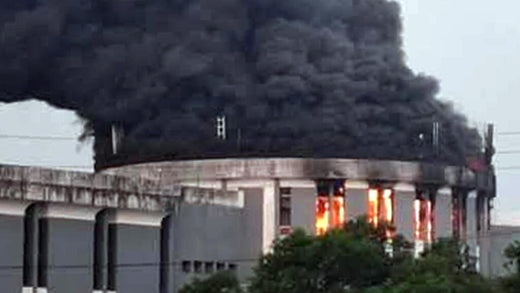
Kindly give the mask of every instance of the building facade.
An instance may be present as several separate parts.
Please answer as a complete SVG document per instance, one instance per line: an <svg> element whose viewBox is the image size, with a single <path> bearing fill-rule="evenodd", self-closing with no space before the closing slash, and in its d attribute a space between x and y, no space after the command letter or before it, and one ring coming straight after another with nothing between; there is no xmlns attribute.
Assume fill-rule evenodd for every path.
<svg viewBox="0 0 520 293"><path fill-rule="evenodd" d="M126 292L174 292L195 276L202 277L218 270L233 270L243 281L247 278L260 255L269 251L274 240L300 227L311 233L320 234L361 215L367 215L370 222L376 225L389 221L399 234L414 242L418 252L436 238L456 236L467 241L478 264L487 260L482 251L490 248L481 237L489 231L489 209L494 187L486 178L463 167L443 166L412 162L334 159L233 159L165 162L134 165L110 169L94 174L12 166L0 166L0 235L8 237L0 237L0 280L5 292Z"/></svg>

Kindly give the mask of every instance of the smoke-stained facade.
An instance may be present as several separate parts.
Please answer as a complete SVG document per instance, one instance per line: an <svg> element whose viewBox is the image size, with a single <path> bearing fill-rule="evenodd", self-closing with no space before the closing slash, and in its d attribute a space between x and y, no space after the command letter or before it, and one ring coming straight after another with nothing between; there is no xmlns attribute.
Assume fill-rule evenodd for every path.
<svg viewBox="0 0 520 293"><path fill-rule="evenodd" d="M44 100L55 106L75 110L85 121L84 137L95 136L96 167L124 163L168 158L247 157L339 157L434 160L460 164L480 151L480 138L474 129L468 128L465 118L454 111L449 104L435 99L439 84L431 77L415 74L405 65L401 42L401 24L398 3L385 0L299 0L285 1L263 0L138 0L118 1L104 0L82 1L21 0L0 2L0 101L12 102L33 98ZM110 139L112 124L125 132L117 155L113 155ZM216 136L216 118L226 116L226 140Z"/></svg>

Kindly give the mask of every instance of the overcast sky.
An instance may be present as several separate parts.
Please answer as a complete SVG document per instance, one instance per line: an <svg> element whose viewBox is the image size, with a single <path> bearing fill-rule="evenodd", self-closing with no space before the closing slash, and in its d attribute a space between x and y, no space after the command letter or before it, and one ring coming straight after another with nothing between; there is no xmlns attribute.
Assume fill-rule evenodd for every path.
<svg viewBox="0 0 520 293"><path fill-rule="evenodd" d="M497 151L520 150L520 135L499 135L504 132L520 131L520 115L517 115L520 95L520 5L519 0L397 0L402 4L404 25L404 42L408 63L414 71L427 73L439 79L441 83L440 98L452 101L458 110L464 112L472 124L483 128L486 122L494 122L498 133L495 139ZM73 140L46 140L0 137L0 163L6 163L57 167L72 166L76 169L90 170L93 163L91 145ZM26 102L17 104L0 104L0 134L10 134L34 136L77 137L81 131L81 123L73 112L53 109L40 102ZM520 180L520 154L499 154L494 158L498 171L498 195L494 217L495 223L520 224L520 200L517 196L517 187ZM511 166L519 168L503 170Z"/></svg>

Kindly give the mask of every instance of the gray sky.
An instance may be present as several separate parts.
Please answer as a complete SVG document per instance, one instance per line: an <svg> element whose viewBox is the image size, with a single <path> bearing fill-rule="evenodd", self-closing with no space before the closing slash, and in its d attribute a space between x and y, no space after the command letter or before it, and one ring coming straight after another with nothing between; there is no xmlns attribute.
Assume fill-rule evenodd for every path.
<svg viewBox="0 0 520 293"><path fill-rule="evenodd" d="M520 115L516 115L520 104L517 100L520 90L520 21L520 2L516 0L498 0L494 1L474 0L397 0L403 5L404 35L404 42L408 63L416 72L423 72L436 77L441 81L441 91L440 98L452 101L458 110L463 112L468 116L470 123L483 128L486 122L494 122L498 132L520 131ZM93 165L91 144L87 143L83 144L73 140L44 140L4 138L0 137L0 163L7 163L46 166L76 166L75 169L92 170L88 166ZM73 112L53 109L41 102L32 101L18 104L0 104L0 134L12 134L34 136L77 137L81 130L81 124ZM494 218L495 223L520 224L520 198L516 198L517 183L520 179L520 153L518 154L497 154L495 161L498 170L498 196ZM497 135L495 142L497 151L520 150L520 135ZM505 170L499 169L517 165L519 169Z"/></svg>

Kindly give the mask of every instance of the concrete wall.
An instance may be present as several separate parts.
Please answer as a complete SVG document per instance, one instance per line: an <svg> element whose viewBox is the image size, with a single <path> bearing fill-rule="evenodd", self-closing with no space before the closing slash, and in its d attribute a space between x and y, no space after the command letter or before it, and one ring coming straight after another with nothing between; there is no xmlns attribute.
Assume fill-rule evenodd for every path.
<svg viewBox="0 0 520 293"><path fill-rule="evenodd" d="M155 293L159 293L160 259L160 227L146 226L123 224L109 224L109 233L115 233L117 250L115 257L116 275L116 291L120 293L136 293L140 292Z"/></svg>
<svg viewBox="0 0 520 293"><path fill-rule="evenodd" d="M240 209L231 207L199 205L180 205L175 215L172 227L173 255L174 262L173 277L175 290L180 288L194 277L203 277L208 275L207 266L211 265L215 272L218 264L223 264L226 270L231 265L235 265L240 273L239 277L243 279L247 277L251 265L255 263L262 250L262 228L261 224L262 218L261 210L262 194L262 189L246 189L246 209ZM200 272L195 271L195 261L202 265ZM189 272L183 270L183 264L190 266Z"/></svg>
<svg viewBox="0 0 520 293"><path fill-rule="evenodd" d="M347 216L347 220L355 219L361 216L367 215L368 211L368 183L359 183L351 184L347 182L346 187Z"/></svg>
<svg viewBox="0 0 520 293"><path fill-rule="evenodd" d="M87 221L63 219L54 219L42 219L39 221L47 221L48 229L48 247L47 254L48 260L47 287L49 292L56 293L67 293L71 292L84 293L91 293L93 280L92 268L93 248L93 221Z"/></svg>
<svg viewBox="0 0 520 293"><path fill-rule="evenodd" d="M451 189L447 188L439 190L436 195L434 215L435 223L435 229L436 237L442 238L453 237L452 220L452 194Z"/></svg>
<svg viewBox="0 0 520 293"><path fill-rule="evenodd" d="M488 235L483 236L480 243L481 251L481 272L485 275L495 277L507 275L512 272L505 268L504 265L508 260L504 255L504 251L507 247L507 246L515 241L520 241L520 227L516 226L491 226L491 228Z"/></svg>
<svg viewBox="0 0 520 293"><path fill-rule="evenodd" d="M411 185L405 184L400 184L395 186L394 193L394 220L396 227L396 232L404 236L407 240L412 241L414 240L414 230L415 232L414 223L414 203L416 196L415 187Z"/></svg>
<svg viewBox="0 0 520 293"><path fill-rule="evenodd" d="M0 215L0 276L1 292L21 292L23 271L23 216L7 215Z"/></svg>
<svg viewBox="0 0 520 293"><path fill-rule="evenodd" d="M292 227L296 228L299 227L304 229L310 233L315 233L315 224L316 196L316 192L315 188L291 188L291 219Z"/></svg>

